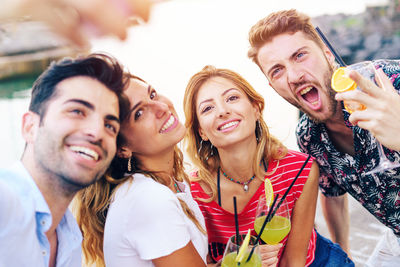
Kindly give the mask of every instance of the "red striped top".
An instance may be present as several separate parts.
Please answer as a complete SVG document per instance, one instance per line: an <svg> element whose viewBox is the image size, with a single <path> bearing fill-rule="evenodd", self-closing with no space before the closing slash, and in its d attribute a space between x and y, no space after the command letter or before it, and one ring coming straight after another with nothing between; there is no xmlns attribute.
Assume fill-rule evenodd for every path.
<svg viewBox="0 0 400 267"><path fill-rule="evenodd" d="M222 258L226 244L230 236L235 234L234 214L227 211L220 207L216 201L208 203L199 201L197 198L209 198L201 187L198 182L192 182L191 186L193 198L196 200L205 218L209 245L209 254L214 261L218 261ZM283 195L293 180L306 159L308 155L295 151L289 150L286 156L282 159L269 162L268 167L268 173L275 172L267 177L271 180L273 188L275 194ZM239 233L246 233L249 228L254 229L254 223L255 215L259 197L265 194L263 183L261 185L240 214L238 213ZM286 198L289 208L291 214L296 201L300 196L310 171L312 163L314 159L311 158L296 181ZM316 242L316 233L314 228L309 243L308 252L306 262L307 267L313 262L314 258ZM282 242L285 246L287 237ZM278 257L281 257L281 251ZM254 230L252 234L255 234Z"/></svg>

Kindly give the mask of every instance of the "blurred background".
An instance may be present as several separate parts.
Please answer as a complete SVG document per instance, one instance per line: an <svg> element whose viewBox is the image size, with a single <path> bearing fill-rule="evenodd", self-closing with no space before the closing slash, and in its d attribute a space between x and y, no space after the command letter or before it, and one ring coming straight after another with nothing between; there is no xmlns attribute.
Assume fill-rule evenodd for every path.
<svg viewBox="0 0 400 267"><path fill-rule="evenodd" d="M24 144L20 131L22 114L28 109L30 89L33 82L51 61L66 56L73 56L90 52L105 52L114 56L134 74L143 78L155 87L158 92L169 97L173 102L181 120L184 121L182 105L184 91L189 78L206 65L232 69L243 76L265 97L266 105L264 115L272 133L291 149L298 150L294 134L299 115L297 110L284 101L270 88L266 79L256 65L247 58L248 43L247 34L251 26L271 12L283 9L295 8L311 16L315 25L320 27L347 64L369 59L388 58L400 58L400 9L398 0L345 0L327 1L305 0L300 1L290 0L271 1L259 0L156 0L153 7L149 23L135 26L129 29L129 37L124 43L112 38L104 38L92 40L90 49L83 51L70 46L67 42L51 32L42 24L34 21L24 20L0 23L0 167L6 167L21 156ZM357 266L362 266L372 251L384 228L356 202L351 200L351 245L352 255ZM316 222L317 230L329 237L319 207Z"/></svg>

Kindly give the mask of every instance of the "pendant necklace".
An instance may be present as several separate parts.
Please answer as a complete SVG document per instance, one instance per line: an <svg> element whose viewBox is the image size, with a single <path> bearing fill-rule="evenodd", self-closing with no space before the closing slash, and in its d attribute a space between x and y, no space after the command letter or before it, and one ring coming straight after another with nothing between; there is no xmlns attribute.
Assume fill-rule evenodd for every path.
<svg viewBox="0 0 400 267"><path fill-rule="evenodd" d="M246 193L249 189L249 186L248 186L250 182L254 180L255 176L254 174L249 180L248 180L244 182L239 181L235 180L227 175L222 169L223 168L219 168L219 172L220 170L225 178L226 177L229 180L236 183L243 185L243 189Z"/></svg>

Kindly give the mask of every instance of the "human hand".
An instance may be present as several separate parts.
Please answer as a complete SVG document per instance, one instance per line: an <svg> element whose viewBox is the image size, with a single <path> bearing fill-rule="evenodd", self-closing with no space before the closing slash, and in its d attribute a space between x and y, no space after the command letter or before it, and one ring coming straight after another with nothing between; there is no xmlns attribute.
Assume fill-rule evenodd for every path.
<svg viewBox="0 0 400 267"><path fill-rule="evenodd" d="M222 260L221 260L216 263L209 263L208 262L207 267L221 267Z"/></svg>
<svg viewBox="0 0 400 267"><path fill-rule="evenodd" d="M276 245L260 245L259 248L260 253L262 262L262 267L273 267L277 266L278 260L278 254L281 248L282 248L282 244L280 243Z"/></svg>
<svg viewBox="0 0 400 267"><path fill-rule="evenodd" d="M33 19L43 21L53 29L58 34L69 40L74 44L78 46L83 47L88 44L88 36L114 35L123 40L127 37L127 29L130 25L130 19L133 17L141 18L146 22L149 18L151 4L150 0L13 0L6 0L5 7L9 12L5 15L6 12L0 12L0 18L17 18L23 16L29 16Z"/></svg>
<svg viewBox="0 0 400 267"><path fill-rule="evenodd" d="M355 90L336 94L336 100L356 101L366 106L366 110L356 111L350 115L349 119L351 123L369 131L385 146L394 150L400 151L400 139L398 135L400 131L400 96L394 88L391 82L381 69L377 69L377 80L379 87L369 80L354 71L349 72L349 77L355 81L362 90Z"/></svg>

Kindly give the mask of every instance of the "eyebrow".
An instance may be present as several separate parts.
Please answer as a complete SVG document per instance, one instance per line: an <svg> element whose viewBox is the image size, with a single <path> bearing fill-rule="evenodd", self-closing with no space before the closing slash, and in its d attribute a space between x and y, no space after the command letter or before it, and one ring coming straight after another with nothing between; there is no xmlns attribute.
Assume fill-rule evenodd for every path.
<svg viewBox="0 0 400 267"><path fill-rule="evenodd" d="M141 105L142 101L140 101L134 105L129 112L128 111L127 117L131 116L131 114L137 107ZM149 95L151 91L151 89L154 88L150 85L149 84L147 88L148 94Z"/></svg>
<svg viewBox="0 0 400 267"><path fill-rule="evenodd" d="M77 103L82 105L92 110L93 110L95 109L94 105L84 100L78 99L69 99L65 101L64 104L72 102L73 103Z"/></svg>
<svg viewBox="0 0 400 267"><path fill-rule="evenodd" d="M106 117L105 118L110 121L117 121L115 122L120 123L119 117L118 119L116 116L112 115L106 115Z"/></svg>
<svg viewBox="0 0 400 267"><path fill-rule="evenodd" d="M68 100L64 102L64 104L69 103L77 103L82 105L86 107L91 110L95 110L95 109L94 105L84 100L78 99L68 99ZM119 124L120 122L119 118L113 115L109 114L105 116L105 119L118 122Z"/></svg>
<svg viewBox="0 0 400 267"><path fill-rule="evenodd" d="M221 94L223 96L230 92L231 91L233 90L240 91L236 88L230 88L226 90ZM203 100L203 101L199 103L199 108L203 103L212 101L211 97L210 99Z"/></svg>
<svg viewBox="0 0 400 267"><path fill-rule="evenodd" d="M302 47L301 47L298 49L293 53L292 54L290 57L290 59L293 59L295 56L296 58L296 56L299 52L299 51L303 50L308 46L304 46Z"/></svg>
<svg viewBox="0 0 400 267"><path fill-rule="evenodd" d="M292 59L295 57L296 57L296 56L299 52L300 51L306 48L308 46L305 46L301 47L291 54L289 58ZM281 64L278 63L274 65L270 68L269 67L268 74L269 76L270 74L270 72L277 67L281 65Z"/></svg>

